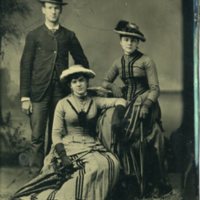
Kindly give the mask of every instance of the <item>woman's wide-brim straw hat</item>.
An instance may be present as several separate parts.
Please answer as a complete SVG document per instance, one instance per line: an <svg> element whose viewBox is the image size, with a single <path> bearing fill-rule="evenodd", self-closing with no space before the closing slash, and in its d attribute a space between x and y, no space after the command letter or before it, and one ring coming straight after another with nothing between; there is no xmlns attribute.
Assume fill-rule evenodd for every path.
<svg viewBox="0 0 200 200"><path fill-rule="evenodd" d="M86 76L88 78L94 78L96 75L94 71L90 69L88 69L84 67L81 65L73 65L71 66L67 69L63 71L60 77L61 80L65 80L69 79L72 75L78 74L82 74Z"/></svg>
<svg viewBox="0 0 200 200"><path fill-rule="evenodd" d="M131 36L135 37L144 42L146 40L143 33L141 32L140 31L138 26L134 23L123 20L120 20L117 24L114 30L114 32L115 32L121 35L127 36Z"/></svg>
<svg viewBox="0 0 200 200"><path fill-rule="evenodd" d="M38 0L42 3L49 3L61 5L67 5L68 3L62 1L64 0Z"/></svg>

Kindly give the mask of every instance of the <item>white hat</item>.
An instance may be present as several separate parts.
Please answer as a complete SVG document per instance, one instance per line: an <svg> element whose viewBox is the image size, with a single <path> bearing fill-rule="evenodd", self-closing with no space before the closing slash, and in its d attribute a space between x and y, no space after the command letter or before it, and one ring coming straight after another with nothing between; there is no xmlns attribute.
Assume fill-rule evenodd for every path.
<svg viewBox="0 0 200 200"><path fill-rule="evenodd" d="M94 71L90 69L85 68L81 65L73 65L71 66L67 69L63 71L60 77L61 80L66 79L70 76L74 74L79 73L85 74L88 78L94 78L96 75Z"/></svg>

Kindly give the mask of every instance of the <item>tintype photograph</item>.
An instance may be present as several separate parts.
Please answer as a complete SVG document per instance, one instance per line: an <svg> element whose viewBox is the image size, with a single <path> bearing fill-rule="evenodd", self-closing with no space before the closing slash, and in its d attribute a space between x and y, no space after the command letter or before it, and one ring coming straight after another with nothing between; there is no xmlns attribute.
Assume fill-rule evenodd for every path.
<svg viewBox="0 0 200 200"><path fill-rule="evenodd" d="M199 200L199 146L198 142L199 122L198 116L199 76L198 64L199 56L199 8L198 1L180 0L101 0L1 0L0 9L0 117L0 200L156 200Z"/></svg>

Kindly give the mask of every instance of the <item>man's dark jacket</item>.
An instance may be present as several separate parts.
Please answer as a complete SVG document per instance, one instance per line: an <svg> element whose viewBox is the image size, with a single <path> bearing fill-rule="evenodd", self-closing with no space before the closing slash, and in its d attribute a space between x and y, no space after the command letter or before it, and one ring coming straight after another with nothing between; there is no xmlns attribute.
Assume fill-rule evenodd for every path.
<svg viewBox="0 0 200 200"><path fill-rule="evenodd" d="M61 72L65 69L68 68L69 52L73 58L75 64L80 64L85 67L89 67L88 61L77 38L76 37L75 33L61 26L59 28L55 33L51 32L44 24L29 33L26 38L25 46L21 60L20 71L20 89L21 97L30 97L32 101L40 101L48 87L52 79L53 75L56 71L57 77L60 77Z"/></svg>

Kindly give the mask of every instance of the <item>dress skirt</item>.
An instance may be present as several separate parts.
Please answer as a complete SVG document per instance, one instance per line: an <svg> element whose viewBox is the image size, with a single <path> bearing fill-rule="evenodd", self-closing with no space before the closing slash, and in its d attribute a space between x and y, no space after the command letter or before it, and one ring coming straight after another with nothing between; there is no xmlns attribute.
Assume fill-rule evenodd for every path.
<svg viewBox="0 0 200 200"><path fill-rule="evenodd" d="M124 175L135 176L137 179L138 183L141 183L143 176L147 182L152 181L157 183L165 180L166 174L164 164L164 135L161 122L160 120L161 116L160 108L157 102L153 105L146 119L142 121L139 117L139 113L141 108L142 103L134 100L127 106L124 118L124 124L121 131L117 133L113 133L111 129L112 120L113 110L112 108L107 110L100 118L98 126L99 128L99 136L104 145L112 152L117 154L120 160L122 167Z"/></svg>
<svg viewBox="0 0 200 200"><path fill-rule="evenodd" d="M53 146L48 156L45 158L44 165L39 176L34 179L23 187L23 190L18 192L19 196L25 191L25 195L20 197L20 200L85 200L102 200L106 199L111 192L114 186L118 179L120 168L119 162L115 155L107 151L101 144L98 139L95 139L89 136L77 135L70 135L65 137L63 143L65 144L65 148L68 155L73 162L75 171L68 176L65 181L61 181L58 187L52 187L51 188L52 184L41 184L45 189L41 191L32 192L29 194L32 189L36 186L37 187L38 182L45 179L50 174L56 170L54 165L56 160L58 166L60 161ZM28 191L26 194L26 190Z"/></svg>

